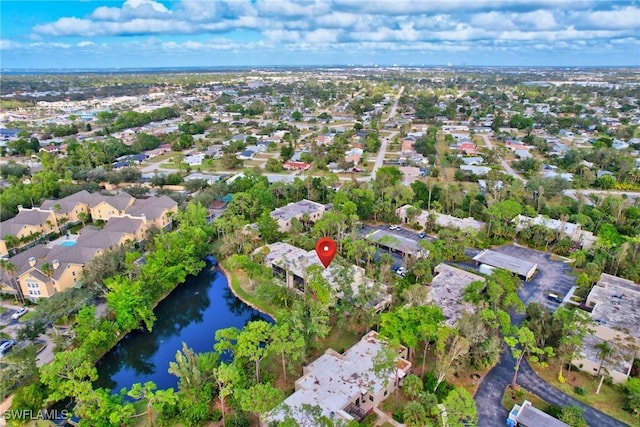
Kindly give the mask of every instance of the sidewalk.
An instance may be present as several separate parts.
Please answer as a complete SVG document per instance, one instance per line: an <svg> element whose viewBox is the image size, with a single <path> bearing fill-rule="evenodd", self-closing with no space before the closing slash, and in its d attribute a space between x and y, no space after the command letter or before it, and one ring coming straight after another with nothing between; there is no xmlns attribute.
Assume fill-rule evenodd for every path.
<svg viewBox="0 0 640 427"><path fill-rule="evenodd" d="M376 423L375 426L380 426L386 423L388 423L394 426L395 427L405 427L405 425L397 422L391 417L376 407L373 412L379 416L379 418Z"/></svg>

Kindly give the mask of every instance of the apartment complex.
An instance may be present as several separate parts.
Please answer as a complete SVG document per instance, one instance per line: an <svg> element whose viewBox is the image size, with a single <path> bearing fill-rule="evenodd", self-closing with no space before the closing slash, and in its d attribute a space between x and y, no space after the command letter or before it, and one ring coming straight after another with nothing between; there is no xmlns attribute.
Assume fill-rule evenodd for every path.
<svg viewBox="0 0 640 427"><path fill-rule="evenodd" d="M75 286L81 279L85 265L97 255L127 243L140 244L145 240L147 232L151 227L166 228L171 225L171 218L178 210L177 203L166 196L143 199L135 199L129 196L110 196L96 195L86 192L81 192L61 200L45 202L38 212L48 212L61 222L69 223L84 220L82 213L105 222L103 228L91 225L82 228L77 235L67 235L47 244L38 244L19 253L7 260L14 266L13 271L0 271L1 291L12 293L19 291L28 299L45 298Z"/></svg>
<svg viewBox="0 0 640 427"><path fill-rule="evenodd" d="M331 349L310 364L304 367L303 376L295 382L295 392L291 395L277 408L261 420L261 426L265 427L274 422L282 421L288 417L302 423L304 418L303 405L308 405L320 408L321 415L333 420L352 421L361 421L368 413L379 405L391 393L402 384L402 380L410 371L411 363L405 359L407 350L405 347L400 347L395 369L388 374L376 373L373 367L376 355L382 350L386 343L378 338L377 332L371 331L352 347L341 354Z"/></svg>
<svg viewBox="0 0 640 427"><path fill-rule="evenodd" d="M71 225L88 221L88 219L106 221L114 217L130 216L135 217L144 217L149 226L153 224L156 228L163 229L171 224L171 216L178 211L177 203L167 196L153 197L146 199L136 199L127 194L122 194L114 196L107 196L83 190L59 200L45 200L39 208L26 209L20 206L18 214L14 217L0 223L0 256L7 256L12 248L18 250L26 246L32 241L52 233L59 233Z"/></svg>
<svg viewBox="0 0 640 427"><path fill-rule="evenodd" d="M403 223L408 224L418 223L422 228L426 227L429 221L433 221L433 224L439 227L461 229L459 230L470 229L480 231L484 229L486 223L470 218L460 218L436 212L437 211L417 210L417 215L411 215L411 209L416 209L410 205L404 205L396 210L396 215Z"/></svg>
<svg viewBox="0 0 640 427"><path fill-rule="evenodd" d="M278 230L281 232L287 232L291 231L292 221L294 218L300 221L304 220L306 215L309 221L314 222L320 219L324 214L326 210L325 205L304 199L300 201L292 203L272 211L270 215L278 224Z"/></svg>
<svg viewBox="0 0 640 427"><path fill-rule="evenodd" d="M591 316L595 323L594 332L585 336L581 353L571 363L584 371L595 375L599 372L602 361L599 356L600 350L595 346L607 341L613 349L612 362L603 364L614 383L624 383L630 374L634 359L640 350L640 330L638 326L640 322L640 286L629 280L602 273L600 280L594 285L587 298L585 304L591 311Z"/></svg>
<svg viewBox="0 0 640 427"><path fill-rule="evenodd" d="M534 217L530 217L522 215L518 215L512 220L516 225L516 230L519 231L525 228L528 228L534 225L545 227L556 232L562 236L566 236L574 242L578 244L583 248L588 249L596 242L597 238L594 234L588 231L582 230L581 225L565 221L547 218L541 215Z"/></svg>
<svg viewBox="0 0 640 427"><path fill-rule="evenodd" d="M351 295L357 296L361 289L374 289L377 285L373 280L366 277L364 269L355 265L343 266L335 262L325 269L322 265L314 250L308 251L283 242L276 242L257 249L255 253L266 253L263 264L272 269L274 276L283 280L286 287L295 289L302 290L306 281L307 269L312 266L320 266L322 270L322 275L334 290L337 298L344 298L340 287L341 277L350 277ZM377 310L381 310L391 303L391 297L388 293L385 286L381 285L376 298L371 302Z"/></svg>

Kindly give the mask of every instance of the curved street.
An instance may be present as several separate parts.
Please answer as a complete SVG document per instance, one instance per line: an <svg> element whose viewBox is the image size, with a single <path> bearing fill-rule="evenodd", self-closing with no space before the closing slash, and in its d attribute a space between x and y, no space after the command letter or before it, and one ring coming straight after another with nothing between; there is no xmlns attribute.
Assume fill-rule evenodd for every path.
<svg viewBox="0 0 640 427"><path fill-rule="evenodd" d="M514 373L515 361L507 348L503 353L499 362L484 378L474 398L478 406L479 427L493 427L506 425L508 411L502 407L502 399L505 388L510 384ZM550 404L559 406L574 405L578 406L584 410L584 417L590 427L624 427L626 424L611 417L570 397L549 384L537 375L525 361L523 361L517 379L517 383L528 391L538 396Z"/></svg>

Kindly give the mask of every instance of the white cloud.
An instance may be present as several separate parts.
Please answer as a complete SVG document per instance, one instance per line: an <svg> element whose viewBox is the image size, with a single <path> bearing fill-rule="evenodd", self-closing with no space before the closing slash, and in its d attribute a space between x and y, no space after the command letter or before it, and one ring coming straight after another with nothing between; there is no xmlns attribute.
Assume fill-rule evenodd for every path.
<svg viewBox="0 0 640 427"><path fill-rule="evenodd" d="M95 43L91 41L81 41L76 44L76 46L81 47L88 47L95 46Z"/></svg>
<svg viewBox="0 0 640 427"><path fill-rule="evenodd" d="M473 49L517 51L529 46L534 49L575 49L584 40L587 47L606 44L611 40L619 40L618 45L637 46L640 8L631 4L621 7L613 3L584 0L436 0L218 0L214 1L184 0L166 5L154 0L128 0L119 7L99 7L86 17L66 17L34 27L31 35L35 38L66 37L133 36L201 34L226 35L230 38L218 38L216 42L189 41L157 41L149 46L156 51L205 50L241 49L249 44L231 39L233 30L251 30L260 36L265 47L277 45L288 50L321 51L325 49L352 51L359 48L371 50L413 51L439 49L452 52ZM85 42L75 42L77 47L89 47ZM4 42L3 49L13 46L10 42ZM129 43L122 43L117 46L134 46ZM111 45L118 42L114 39L107 42Z"/></svg>

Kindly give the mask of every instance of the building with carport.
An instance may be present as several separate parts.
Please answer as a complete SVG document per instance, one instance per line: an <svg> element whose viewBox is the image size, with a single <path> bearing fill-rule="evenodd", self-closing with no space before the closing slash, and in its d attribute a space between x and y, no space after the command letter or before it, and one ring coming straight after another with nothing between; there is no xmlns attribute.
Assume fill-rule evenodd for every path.
<svg viewBox="0 0 640 427"><path fill-rule="evenodd" d="M481 252L472 259L480 266L480 271L489 274L492 269L499 268L514 273L526 281L530 280L537 270L538 264L495 251L488 249Z"/></svg>

